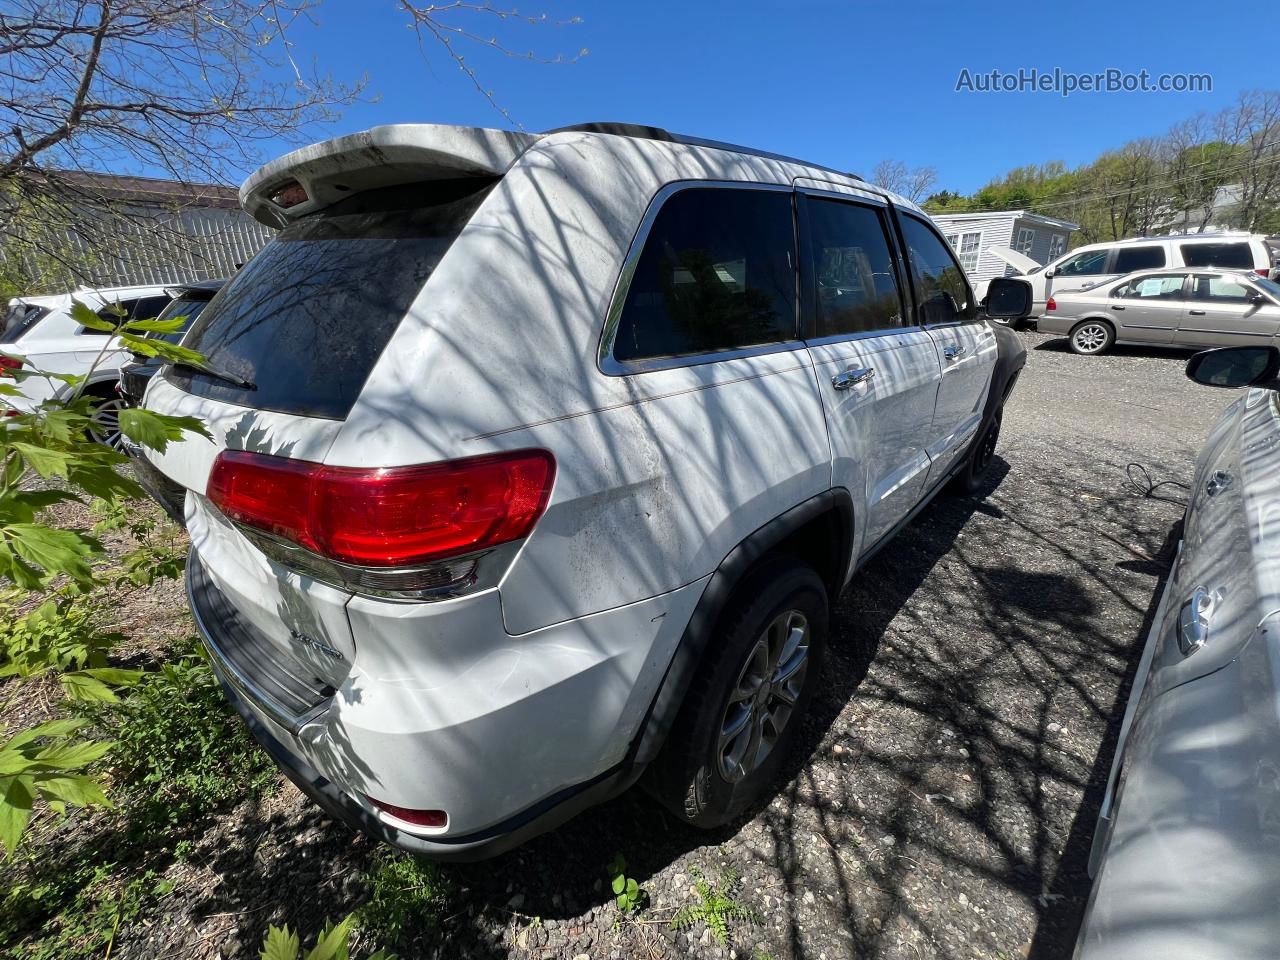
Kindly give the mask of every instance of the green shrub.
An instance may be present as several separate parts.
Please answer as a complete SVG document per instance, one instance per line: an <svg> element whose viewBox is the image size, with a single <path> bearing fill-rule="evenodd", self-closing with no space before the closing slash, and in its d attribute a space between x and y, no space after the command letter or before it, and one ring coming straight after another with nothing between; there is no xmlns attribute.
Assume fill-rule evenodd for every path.
<svg viewBox="0 0 1280 960"><path fill-rule="evenodd" d="M383 942L401 945L408 935L434 930L452 899L452 884L440 867L407 854L384 848L379 850L366 877L370 885L370 899L354 914L361 930L374 934Z"/></svg>
<svg viewBox="0 0 1280 960"><path fill-rule="evenodd" d="M302 953L302 947L299 937L288 927L269 927L260 955L261 960L350 960L349 941L354 929L354 917L349 916L337 925L327 925L318 937L314 946ZM369 956L366 960L397 960L395 955L382 949Z"/></svg>

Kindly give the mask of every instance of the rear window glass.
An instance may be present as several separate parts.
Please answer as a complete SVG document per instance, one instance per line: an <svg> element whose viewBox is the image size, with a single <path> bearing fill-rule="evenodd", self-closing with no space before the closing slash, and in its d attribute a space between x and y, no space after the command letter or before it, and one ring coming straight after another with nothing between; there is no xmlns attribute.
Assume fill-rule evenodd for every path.
<svg viewBox="0 0 1280 960"><path fill-rule="evenodd" d="M1185 265L1193 267L1215 267L1245 269L1252 269L1254 265L1252 252L1248 243L1238 242L1234 243L1201 243L1181 245L1181 252Z"/></svg>
<svg viewBox="0 0 1280 960"><path fill-rule="evenodd" d="M48 312L46 308L19 302L10 305L7 309L3 321L0 321L0 343L12 343L31 330Z"/></svg>
<svg viewBox="0 0 1280 960"><path fill-rule="evenodd" d="M182 344L205 355L208 366L254 383L253 390L182 367L169 367L165 376L178 387L199 396L253 408L330 419L345 419L377 360L422 287L485 196L494 181L471 179L386 188L361 194L285 228L225 286L194 323Z"/></svg>

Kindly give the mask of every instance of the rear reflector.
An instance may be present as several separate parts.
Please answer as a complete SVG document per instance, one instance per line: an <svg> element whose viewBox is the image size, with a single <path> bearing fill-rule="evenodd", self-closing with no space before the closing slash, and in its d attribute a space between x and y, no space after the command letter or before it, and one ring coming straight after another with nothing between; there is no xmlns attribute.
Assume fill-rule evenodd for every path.
<svg viewBox="0 0 1280 960"><path fill-rule="evenodd" d="M290 541L331 560L357 566L383 568L412 566L479 551L526 537L545 510L555 474L555 458L546 450L525 450L420 466L372 469L335 467L230 449L218 454L206 489L209 498L227 518Z"/></svg>
<svg viewBox="0 0 1280 960"><path fill-rule="evenodd" d="M447 824L447 815L444 811L436 810L422 810L406 808L380 801L365 794L367 800L380 810L394 818L414 826L430 828L444 828Z"/></svg>

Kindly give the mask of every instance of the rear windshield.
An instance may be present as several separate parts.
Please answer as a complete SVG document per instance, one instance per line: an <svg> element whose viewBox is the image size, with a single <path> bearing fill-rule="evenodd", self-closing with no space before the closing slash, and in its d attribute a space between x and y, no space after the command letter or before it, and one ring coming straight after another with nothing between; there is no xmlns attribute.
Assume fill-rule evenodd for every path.
<svg viewBox="0 0 1280 960"><path fill-rule="evenodd" d="M253 390L182 367L170 367L165 376L178 387L198 396L254 408L322 418L345 419L380 354L422 287L490 189L494 181L469 179L388 188L361 194L285 228L225 286L195 322L182 344L203 354L209 367L254 383Z"/></svg>
<svg viewBox="0 0 1280 960"><path fill-rule="evenodd" d="M9 305L3 319L0 323L0 343L12 343L31 330L40 319L48 313L48 308L18 302Z"/></svg>

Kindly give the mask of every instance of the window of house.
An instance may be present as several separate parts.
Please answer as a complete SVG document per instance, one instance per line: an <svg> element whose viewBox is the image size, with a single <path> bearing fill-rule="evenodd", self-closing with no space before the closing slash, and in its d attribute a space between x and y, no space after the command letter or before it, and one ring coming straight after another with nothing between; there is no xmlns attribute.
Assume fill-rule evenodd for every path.
<svg viewBox="0 0 1280 960"><path fill-rule="evenodd" d="M848 202L809 197L806 201L810 261L808 267L812 277L813 328L815 337L891 329L901 326L903 311L901 295L890 249L883 212L876 208Z"/></svg>
<svg viewBox="0 0 1280 960"><path fill-rule="evenodd" d="M1192 267L1217 267L1239 269L1253 269L1254 265L1252 252L1247 241L1233 243L1182 243L1180 247L1184 265Z"/></svg>
<svg viewBox="0 0 1280 960"><path fill-rule="evenodd" d="M791 193L779 191L717 188L689 188L670 195L652 224L629 287L613 344L613 358L622 361L689 355L784 341L795 338L795 254Z"/></svg>
<svg viewBox="0 0 1280 960"><path fill-rule="evenodd" d="M1026 228L1020 228L1017 232L1017 236L1014 249L1018 252L1030 257L1035 237L1035 230Z"/></svg>
<svg viewBox="0 0 1280 960"><path fill-rule="evenodd" d="M1120 274L1130 273L1135 271L1162 267L1166 265L1166 259L1163 247L1156 246L1117 247L1115 264L1110 272Z"/></svg>
<svg viewBox="0 0 1280 960"><path fill-rule="evenodd" d="M903 238L906 244L911 268L920 297L920 324L925 325L977 319L977 315L965 275L952 252L935 232L923 222L911 216L903 215L900 219Z"/></svg>
<svg viewBox="0 0 1280 960"><path fill-rule="evenodd" d="M1052 234L1050 238L1048 256L1048 262L1052 262L1062 255L1065 251L1066 243L1066 236L1059 234Z"/></svg>

